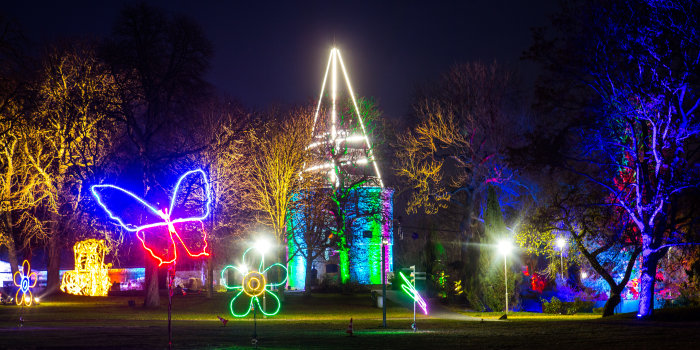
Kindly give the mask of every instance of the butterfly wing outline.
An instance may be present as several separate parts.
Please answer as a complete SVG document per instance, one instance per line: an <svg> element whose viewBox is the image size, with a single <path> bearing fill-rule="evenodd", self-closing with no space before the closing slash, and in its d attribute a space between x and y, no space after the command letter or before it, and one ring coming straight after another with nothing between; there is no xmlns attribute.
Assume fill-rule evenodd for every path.
<svg viewBox="0 0 700 350"><path fill-rule="evenodd" d="M170 232L165 208L161 211L140 197L129 191L114 185L95 185L90 188L96 200L108 215L110 219L114 221L127 231L136 233L136 237L141 241L142 246L161 264L175 262L176 254L175 241Z"/></svg>
<svg viewBox="0 0 700 350"><path fill-rule="evenodd" d="M98 204L103 208L108 215L110 219L118 223L124 229L131 232L135 232L153 227L167 226L167 222L163 217L163 213L153 206L138 196L131 192L115 185L92 185L91 191Z"/></svg>
<svg viewBox="0 0 700 350"><path fill-rule="evenodd" d="M173 190L170 207L170 219L175 229L173 240L181 245L187 254L192 257L209 256L208 249L207 236L204 226L203 220L209 216L211 203L211 192L210 185L207 178L207 174L201 169L196 169L185 173L180 177Z"/></svg>
<svg viewBox="0 0 700 350"><path fill-rule="evenodd" d="M200 169L196 169L185 173L180 177L173 190L169 211L171 220L174 223L198 220L203 220L209 216L211 201L211 192L206 173Z"/></svg>
<svg viewBox="0 0 700 350"><path fill-rule="evenodd" d="M186 253L192 257L209 256L206 234L202 220L209 215L211 201L210 188L206 174L202 169L196 169L185 173L178 180L174 188L169 208L160 210L133 193L114 185L93 185L91 190L98 203L106 211L110 218L128 231L135 232L142 245L161 265L175 262L177 258L176 241L183 247Z"/></svg>

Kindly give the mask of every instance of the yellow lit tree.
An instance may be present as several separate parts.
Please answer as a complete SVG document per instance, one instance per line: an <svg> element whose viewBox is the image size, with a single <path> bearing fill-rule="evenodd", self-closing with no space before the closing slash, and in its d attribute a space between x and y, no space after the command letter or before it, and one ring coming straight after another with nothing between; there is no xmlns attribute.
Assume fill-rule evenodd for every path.
<svg viewBox="0 0 700 350"><path fill-rule="evenodd" d="M83 196L83 183L91 178L96 168L100 167L112 145L112 141L116 128L109 114L119 99L113 77L102 62L98 59L93 47L86 43L71 43L61 47L51 47L42 62L40 80L36 87L37 103L35 113L29 124L30 131L25 146L25 154L37 181L43 185L42 190L46 196L48 217L44 217L46 224L42 226L49 241L49 258L47 280L47 290L56 291L60 283L59 275L60 255L70 218L80 210L79 205Z"/></svg>
<svg viewBox="0 0 700 350"><path fill-rule="evenodd" d="M238 104L228 101L212 101L203 111L200 120L202 133L206 139L201 141L209 146L204 151L197 155L197 163L202 164L208 174L212 197L211 212L207 220L207 229L209 240L213 242L221 242L225 239L240 234L245 223L243 217L244 207L243 203L244 179L247 160L244 156L244 148L245 128L250 121L250 115ZM207 296L212 298L215 258L219 256L223 256L226 248L218 244L212 244L212 255L207 258Z"/></svg>
<svg viewBox="0 0 700 350"><path fill-rule="evenodd" d="M523 132L518 123L522 114L514 87L514 79L511 72L496 64L485 64L476 62L455 65L434 84L425 88L419 95L414 104L415 125L397 137L396 173L403 182L409 196L407 213L424 212L432 215L446 209L453 211L458 233L454 239L459 240L462 277L464 283L477 273L473 270L478 264L478 251L470 251L476 245L467 245L467 241L480 242L485 239L482 214L486 201L486 190L491 186L497 186L499 195L508 194L517 198L527 191L518 181L518 176L507 163L504 156L507 147L517 146L519 132Z"/></svg>
<svg viewBox="0 0 700 350"><path fill-rule="evenodd" d="M311 136L310 132L313 120L313 110L309 108L297 108L277 119L272 119L259 128L248 133L248 163L246 178L246 187L248 194L246 201L249 208L260 213L259 221L272 228L276 239L279 244L284 244L286 235L286 221L292 201L293 194L306 187L305 183L311 180L311 177L301 175L304 165L308 158L309 152L306 147L310 142Z"/></svg>

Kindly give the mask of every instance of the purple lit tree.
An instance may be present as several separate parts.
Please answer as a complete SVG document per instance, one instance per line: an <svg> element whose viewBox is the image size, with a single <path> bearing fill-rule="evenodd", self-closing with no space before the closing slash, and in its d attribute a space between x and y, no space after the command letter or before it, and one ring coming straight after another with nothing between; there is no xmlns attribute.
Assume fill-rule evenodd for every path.
<svg viewBox="0 0 700 350"><path fill-rule="evenodd" d="M607 193L605 204L618 209L621 222L633 225L636 245L641 249L642 268L639 278L639 317L651 316L654 305L654 289L658 262L673 246L697 243L694 213L688 209L688 197L696 191L700 180L697 152L700 120L697 113L700 105L699 83L697 73L700 69L700 6L696 1L682 0L661 2L628 0L623 2L587 1L568 3L554 23L557 31L554 37L548 37L545 31L535 31L535 43L530 52L534 58L546 64L547 74L540 90L542 100L557 101L549 111L563 119L574 120L567 127L561 143L567 149L564 166L602 189Z"/></svg>

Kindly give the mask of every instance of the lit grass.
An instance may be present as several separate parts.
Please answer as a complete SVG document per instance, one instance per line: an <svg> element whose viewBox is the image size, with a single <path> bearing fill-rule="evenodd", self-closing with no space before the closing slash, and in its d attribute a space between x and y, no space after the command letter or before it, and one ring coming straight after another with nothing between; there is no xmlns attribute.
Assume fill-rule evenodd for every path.
<svg viewBox="0 0 700 350"><path fill-rule="evenodd" d="M583 320L588 320L601 318L601 314L587 313L579 313L572 315L549 314L529 312L508 312L508 320L517 320L540 321L560 320L564 321ZM491 320L497 320L505 313L501 312L474 312L455 310L457 312L469 316Z"/></svg>
<svg viewBox="0 0 700 350"><path fill-rule="evenodd" d="M545 315L529 313L510 313L508 321L481 322L439 319L431 317L418 319L418 333L410 331L412 310L388 303L388 329L381 328L381 310L373 306L368 294L348 295L329 294L306 297L300 295L288 296L279 315L256 322L260 348L269 349L432 349L455 348L486 349L515 348L616 349L633 347L654 349L677 348L695 348L700 339L700 309L658 310L659 319L654 321L638 320L631 315L621 315L604 319L594 315ZM18 349L33 348L93 349L97 348L162 349L167 347L166 317L167 313L165 298L160 308L153 310L141 308L142 297L83 298L70 296L59 296L43 302L38 306L24 309L25 326L19 328L17 324L20 308L15 306L0 306L0 348ZM199 295L175 296L173 311L173 344L180 349L215 349L252 348L251 337L253 330L252 316L245 319L235 319L228 314L229 294L218 294L211 300ZM501 313L464 313L474 317L497 318ZM355 335L350 338L345 332L352 316ZM217 314L230 320L225 328L216 318ZM137 307L128 307L127 300L134 300Z"/></svg>

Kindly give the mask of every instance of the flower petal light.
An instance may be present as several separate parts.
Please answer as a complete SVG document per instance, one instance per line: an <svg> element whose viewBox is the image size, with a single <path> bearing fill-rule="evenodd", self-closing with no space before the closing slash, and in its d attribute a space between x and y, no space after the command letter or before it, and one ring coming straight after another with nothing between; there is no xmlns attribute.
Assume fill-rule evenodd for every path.
<svg viewBox="0 0 700 350"><path fill-rule="evenodd" d="M235 317L246 317L254 307L261 311L265 316L273 316L277 314L281 307L281 303L276 293L272 292L271 288L280 286L285 284L287 279L287 270L285 266L279 263L273 264L265 268L263 264L262 254L261 253L259 263L251 263L246 260L254 246L244 252L242 259L243 263L239 266L229 265L224 268L221 273L222 279L227 280L225 277L228 269L233 269L241 279L240 285L233 285L223 284L228 289L233 290L238 292L230 302L230 312ZM279 270L273 275L281 279L278 281L270 281L267 273L273 270ZM266 305L260 303L260 298L266 298L270 300Z"/></svg>
<svg viewBox="0 0 700 350"><path fill-rule="evenodd" d="M13 276L13 281L15 286L19 287L16 293L15 298L16 304L19 305L23 304L27 306L31 306L33 301L33 296L30 289L35 287L38 280L36 272L31 272L31 267L29 261L23 260L22 271L17 271Z"/></svg>

